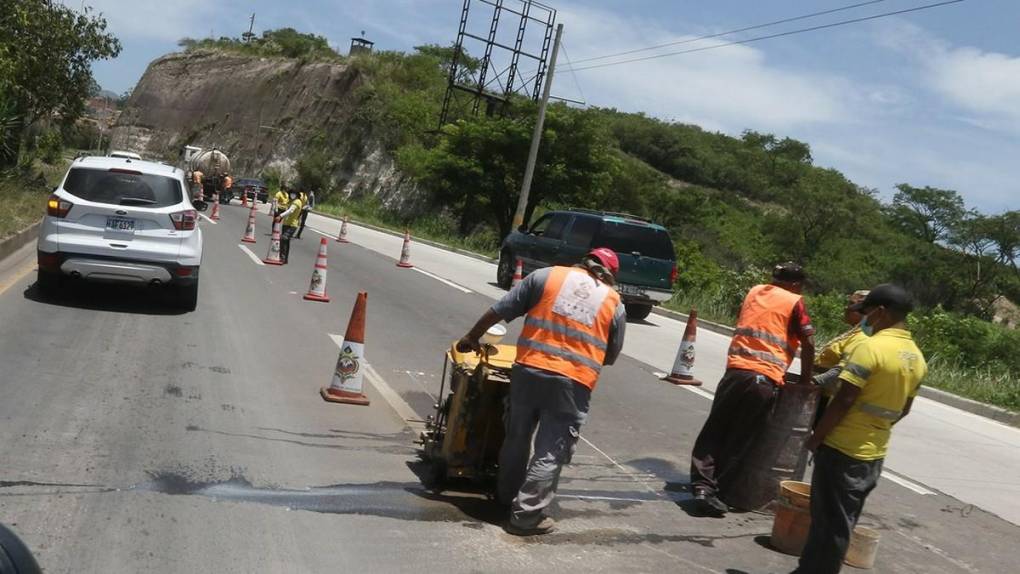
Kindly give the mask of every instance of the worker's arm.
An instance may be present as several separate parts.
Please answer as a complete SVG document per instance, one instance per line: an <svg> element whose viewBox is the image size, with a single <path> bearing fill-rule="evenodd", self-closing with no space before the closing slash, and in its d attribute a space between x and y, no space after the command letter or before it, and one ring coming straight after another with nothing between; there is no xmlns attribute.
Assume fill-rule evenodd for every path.
<svg viewBox="0 0 1020 574"><path fill-rule="evenodd" d="M804 383L810 383L812 379L815 353L815 343L813 333L801 334L800 338L801 352L801 376L800 381Z"/></svg>
<svg viewBox="0 0 1020 574"><path fill-rule="evenodd" d="M828 405L821 420L804 446L809 450L814 452L823 442L826 437L841 421L853 405L861 392L861 388L853 384L842 384L837 394Z"/></svg>
<svg viewBox="0 0 1020 574"><path fill-rule="evenodd" d="M479 339L489 328L501 320L509 322L523 315L538 302L544 290L547 277L551 268L544 268L531 273L515 286L499 301L495 304L481 317L467 334L458 341L457 346L462 348L467 347L477 352L481 349Z"/></svg>
<svg viewBox="0 0 1020 574"><path fill-rule="evenodd" d="M624 303L620 303L617 307L613 321L611 324L605 357L603 361L603 365L611 365L615 363L622 350L625 336L626 324L626 315Z"/></svg>
<svg viewBox="0 0 1020 574"><path fill-rule="evenodd" d="M914 397L909 397L903 408L899 417L896 421L892 423L894 425L905 418L910 412L914 401Z"/></svg>
<svg viewBox="0 0 1020 574"><path fill-rule="evenodd" d="M456 347L460 350L468 348L475 352L481 352L480 338L488 329L503 319L490 307L469 331L468 333L457 342Z"/></svg>
<svg viewBox="0 0 1020 574"><path fill-rule="evenodd" d="M291 203L291 204L284 212L280 213L278 217L283 218L285 218L290 214L295 211L296 207L297 207L296 202L295 203Z"/></svg>

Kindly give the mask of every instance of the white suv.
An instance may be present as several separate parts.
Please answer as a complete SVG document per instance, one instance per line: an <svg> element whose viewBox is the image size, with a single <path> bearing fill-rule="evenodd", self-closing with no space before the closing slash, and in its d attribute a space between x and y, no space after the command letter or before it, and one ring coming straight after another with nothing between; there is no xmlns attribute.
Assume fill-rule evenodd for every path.
<svg viewBox="0 0 1020 574"><path fill-rule="evenodd" d="M198 214L190 201L184 172L178 168L158 163L111 157L83 157L74 161L61 184L49 198L46 216L41 226L38 241L38 288L45 294L52 294L67 278L167 286L177 289L180 305L188 310L194 310L197 304L199 273L203 249L202 233L197 224Z"/></svg>

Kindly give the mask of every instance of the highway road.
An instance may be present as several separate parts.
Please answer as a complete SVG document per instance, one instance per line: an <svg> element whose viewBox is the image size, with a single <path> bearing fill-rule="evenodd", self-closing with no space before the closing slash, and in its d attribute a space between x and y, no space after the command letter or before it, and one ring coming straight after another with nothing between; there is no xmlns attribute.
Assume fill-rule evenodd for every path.
<svg viewBox="0 0 1020 574"><path fill-rule="evenodd" d="M624 357L600 381L577 455L564 476L554 514L560 521L556 534L522 540L502 532L500 512L476 493L428 493L417 476L422 471L413 440L439 389L443 351L503 292L492 285L493 265L416 243L411 250L416 271L396 268L400 239L352 225L350 245L329 242L329 304L303 301L320 237L311 229L292 245L291 265L280 268L258 264L268 246L268 217L261 216L253 255L239 245L247 213L236 205L223 208L220 222L202 221L206 244L199 309L180 314L149 291L91 285L45 300L35 290L32 245L0 263L0 521L13 526L35 551L47 572L416 572L433 569L449 572L785 572L795 561L766 547L771 517L753 512L709 520L688 515L687 469L690 447L708 411L714 383L721 373L725 338L701 331L697 369L708 385L695 391L660 383L654 374L669 368L684 324L659 316L629 327ZM924 401L897 432L889 465L901 478L881 482L865 509L864 522L883 532L876 572L1011 572L1013 547L1020 533L1015 497L1018 431ZM353 298L361 289L369 293L366 353L374 372L367 386L371 407L341 406L322 402L317 389L328 383ZM337 222L312 215L310 226L335 237Z"/></svg>

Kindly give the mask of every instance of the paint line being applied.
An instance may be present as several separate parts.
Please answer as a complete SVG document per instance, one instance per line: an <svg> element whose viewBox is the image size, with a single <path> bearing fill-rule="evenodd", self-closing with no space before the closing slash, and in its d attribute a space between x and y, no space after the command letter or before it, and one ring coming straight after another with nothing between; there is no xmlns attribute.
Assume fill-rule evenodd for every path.
<svg viewBox="0 0 1020 574"><path fill-rule="evenodd" d="M238 243L238 246L244 253L248 255L251 260L256 264L260 266L264 266L264 262L250 250L247 246Z"/></svg>
<svg viewBox="0 0 1020 574"><path fill-rule="evenodd" d="M420 417L408 403L398 394L372 366L367 363L363 365L364 369L365 378L376 390L401 418L409 425L413 427L423 425ZM335 334L328 334L332 341L336 344L338 348L342 348L343 340L342 336Z"/></svg>
<svg viewBox="0 0 1020 574"><path fill-rule="evenodd" d="M464 287L446 279L434 274L414 266L413 270L434 279L438 281L462 292L468 294L472 293L472 291Z"/></svg>
<svg viewBox="0 0 1020 574"><path fill-rule="evenodd" d="M881 478L885 478L918 494L923 495L937 495L937 493L888 469L882 469Z"/></svg>

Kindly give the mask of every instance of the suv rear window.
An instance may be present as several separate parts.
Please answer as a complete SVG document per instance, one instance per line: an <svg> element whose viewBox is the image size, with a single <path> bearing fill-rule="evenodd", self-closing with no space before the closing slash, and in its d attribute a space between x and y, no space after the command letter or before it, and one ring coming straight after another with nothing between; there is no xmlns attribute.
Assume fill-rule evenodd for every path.
<svg viewBox="0 0 1020 574"><path fill-rule="evenodd" d="M78 197L88 201L118 205L129 205L139 207L165 207L175 205L182 201L183 193L179 181L173 178L159 175L143 174L137 172L83 168L71 168L63 187L66 191Z"/></svg>
<svg viewBox="0 0 1020 574"><path fill-rule="evenodd" d="M643 256L666 260L674 260L675 256L672 243L666 230L646 226L610 221L603 221L600 232L593 245L608 247L619 253L631 254L636 251Z"/></svg>

